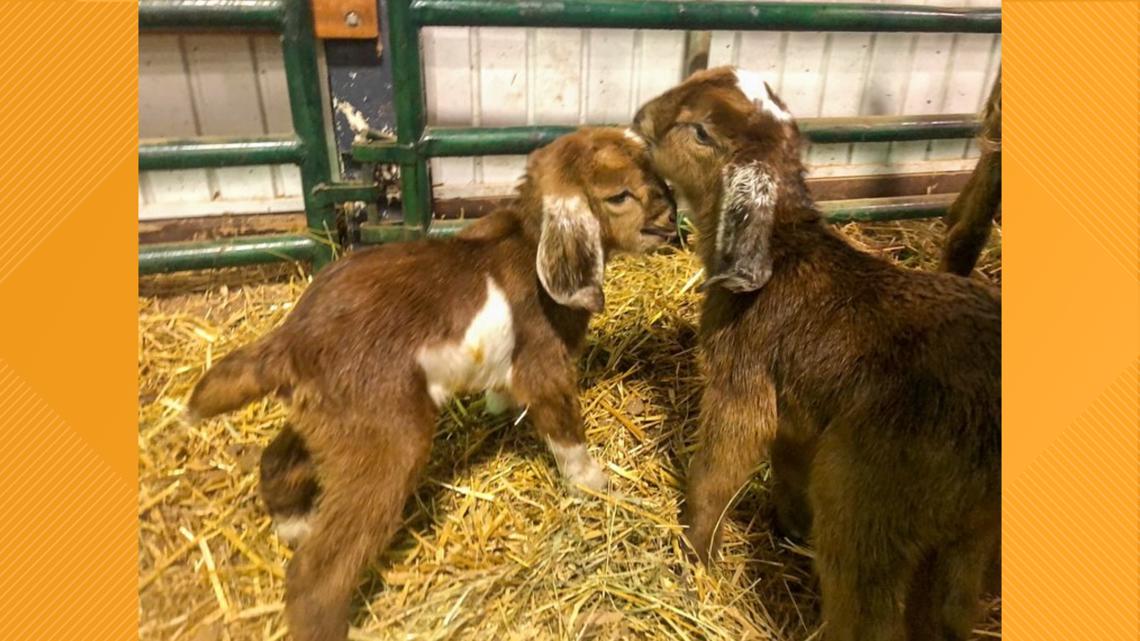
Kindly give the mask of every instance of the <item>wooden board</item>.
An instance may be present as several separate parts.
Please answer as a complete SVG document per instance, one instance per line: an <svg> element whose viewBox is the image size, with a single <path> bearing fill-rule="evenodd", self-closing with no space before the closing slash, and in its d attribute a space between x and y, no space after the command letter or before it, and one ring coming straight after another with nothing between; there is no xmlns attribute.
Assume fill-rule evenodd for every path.
<svg viewBox="0 0 1140 641"><path fill-rule="evenodd" d="M379 34L376 0L312 0L316 37L323 39L365 39L376 38Z"/></svg>

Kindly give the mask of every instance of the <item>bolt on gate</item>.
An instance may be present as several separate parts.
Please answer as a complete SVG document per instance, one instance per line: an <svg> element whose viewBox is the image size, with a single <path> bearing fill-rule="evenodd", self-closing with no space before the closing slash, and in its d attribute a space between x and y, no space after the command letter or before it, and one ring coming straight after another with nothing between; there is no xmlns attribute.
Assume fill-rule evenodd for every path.
<svg viewBox="0 0 1140 641"><path fill-rule="evenodd" d="M462 221L432 223L432 199L428 160L434 157L524 154L576 128L571 126L542 126L445 128L427 126L420 51L420 28L434 26L558 27L699 30L917 32L942 33L1001 33L1001 9L813 2L760 3L727 1L679 2L668 0L629 1L388 0L387 25L395 88L396 140L354 143L352 155L359 162L399 165L403 222L378 225L366 236L368 241L387 242L454 233ZM155 244L140 248L140 274L250 264L284 260L307 260L319 269L334 256L335 203L378 199L377 185L333 182L322 110L310 0L139 0L139 29L198 29L274 30L280 32L295 135L248 138L209 138L150 141L139 146L139 170L202 168L291 162L300 166L308 234L240 237L208 242ZM973 137L981 123L971 114L800 119L801 131L816 143L892 142ZM854 200L821 207L832 222L909 219L940 216L953 199L952 194Z"/></svg>

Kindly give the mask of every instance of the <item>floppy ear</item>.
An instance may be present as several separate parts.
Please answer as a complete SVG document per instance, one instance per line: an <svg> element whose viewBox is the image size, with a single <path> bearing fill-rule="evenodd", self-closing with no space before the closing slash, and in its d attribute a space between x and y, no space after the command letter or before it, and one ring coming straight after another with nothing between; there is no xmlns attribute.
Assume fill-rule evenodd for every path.
<svg viewBox="0 0 1140 641"><path fill-rule="evenodd" d="M702 286L702 290L717 285L736 293L755 291L763 287L772 275L771 236L777 196L777 179L760 163L755 162L744 165L731 165L726 168L723 180L723 190L715 239L716 267Z"/></svg>
<svg viewBox="0 0 1140 641"><path fill-rule="evenodd" d="M543 197L542 216L536 263L539 280L550 296L559 304L583 309L596 313L604 308L602 284L604 272L604 251L602 246L600 224L591 211L586 200L579 196L548 196Z"/></svg>

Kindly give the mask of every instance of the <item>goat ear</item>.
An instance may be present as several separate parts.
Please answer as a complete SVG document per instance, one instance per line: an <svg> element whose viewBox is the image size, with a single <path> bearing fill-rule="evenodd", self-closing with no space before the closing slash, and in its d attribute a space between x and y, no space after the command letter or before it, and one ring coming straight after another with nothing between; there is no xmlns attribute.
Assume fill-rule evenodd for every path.
<svg viewBox="0 0 1140 641"><path fill-rule="evenodd" d="M604 252L601 240L600 224L591 211L585 199L579 196L560 197L556 196L544 196L540 235L536 263L539 280L550 296L560 304L587 310L594 313L600 312L604 306L602 283L604 272Z"/></svg>
<svg viewBox="0 0 1140 641"><path fill-rule="evenodd" d="M701 287L702 291L716 285L737 293L755 291L763 287L772 275L771 236L777 196L776 178L759 163L727 167L724 175L722 196L715 240L715 268Z"/></svg>

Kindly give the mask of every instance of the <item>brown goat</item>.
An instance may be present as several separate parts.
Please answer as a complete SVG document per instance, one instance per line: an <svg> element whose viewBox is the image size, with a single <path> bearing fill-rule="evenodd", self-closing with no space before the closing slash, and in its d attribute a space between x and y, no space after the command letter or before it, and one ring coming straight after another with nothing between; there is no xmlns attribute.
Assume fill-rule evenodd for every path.
<svg viewBox="0 0 1140 641"><path fill-rule="evenodd" d="M661 245L672 233L673 203L663 183L650 171L644 143L620 128L580 129L533 153L515 202L479 220L453 239L419 241L357 251L318 274L283 324L260 341L224 357L197 385L188 404L192 416L205 417L231 410L273 391L290 401L291 423L263 456L262 492L267 504L302 541L286 573L286 616L293 636L300 641L342 641L347 635L351 594L367 561L387 544L401 522L401 511L429 454L439 407L455 394L488 390L510 398L523 408L568 480L601 490L607 484L604 470L587 452L577 390L577 360L591 314L603 308L602 281L605 259L614 252L642 252Z"/></svg>
<svg viewBox="0 0 1140 641"><path fill-rule="evenodd" d="M786 528L810 534L821 584L827 639L837 641L965 639L971 629L986 564L1000 529L1000 299L988 286L949 274L913 272L854 249L826 225L806 188L799 130L782 101L761 82L750 100L730 68L701 72L645 105L635 118L635 130L648 141L654 166L693 206L700 254L707 276L699 333L707 382L702 400L698 450L690 468L683 521L698 556L707 563L717 546L719 523L732 499L770 447L780 521Z"/></svg>
<svg viewBox="0 0 1140 641"><path fill-rule="evenodd" d="M992 223L1001 205L1001 79L1000 70L982 113L982 130L978 138L981 155L974 170L966 184L947 212L945 219L948 228L946 243L940 266L941 270L967 277L972 271L991 233Z"/></svg>

